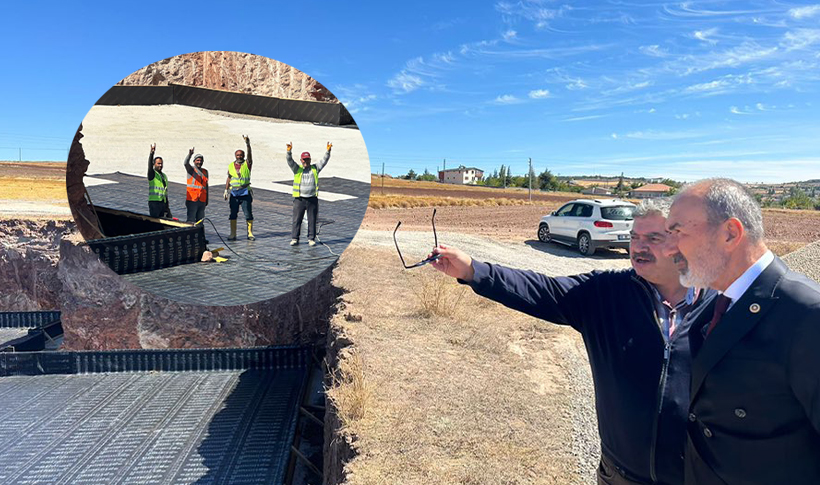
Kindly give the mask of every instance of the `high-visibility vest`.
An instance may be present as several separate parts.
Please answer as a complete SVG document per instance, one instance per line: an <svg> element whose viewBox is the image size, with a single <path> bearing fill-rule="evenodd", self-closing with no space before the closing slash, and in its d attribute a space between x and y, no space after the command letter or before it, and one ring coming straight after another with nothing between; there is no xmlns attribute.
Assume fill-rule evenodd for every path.
<svg viewBox="0 0 820 485"><path fill-rule="evenodd" d="M189 175L187 179L187 185L186 200L191 201L206 202L207 195L206 188L208 183L207 170L200 170L194 167L194 173Z"/></svg>
<svg viewBox="0 0 820 485"><path fill-rule="evenodd" d="M149 180L149 201L156 201L163 202L167 201L167 176L160 172L155 171L153 179Z"/></svg>
<svg viewBox="0 0 820 485"><path fill-rule="evenodd" d="M302 176L304 169L300 166L294 176L293 191L293 197L300 197L300 188ZM318 172L315 166L311 165L310 167L314 177L316 190L315 191L315 195L318 196L318 184L319 186L318 177Z"/></svg>
<svg viewBox="0 0 820 485"><path fill-rule="evenodd" d="M250 183L250 170L248 166L247 162L243 162L240 168L239 174L237 173L234 162L231 162L229 166L230 184L232 190L236 190L241 189L243 185Z"/></svg>

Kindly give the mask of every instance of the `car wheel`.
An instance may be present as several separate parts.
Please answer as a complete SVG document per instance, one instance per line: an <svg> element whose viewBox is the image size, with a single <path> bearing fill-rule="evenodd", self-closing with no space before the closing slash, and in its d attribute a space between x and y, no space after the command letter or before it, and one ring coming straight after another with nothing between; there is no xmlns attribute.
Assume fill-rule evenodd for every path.
<svg viewBox="0 0 820 485"><path fill-rule="evenodd" d="M552 241L550 230L548 224L541 224L538 229L538 237L539 241L546 243Z"/></svg>
<svg viewBox="0 0 820 485"><path fill-rule="evenodd" d="M578 237L578 248L580 253L587 256L592 255L595 251L590 238L589 234L585 233L581 233Z"/></svg>

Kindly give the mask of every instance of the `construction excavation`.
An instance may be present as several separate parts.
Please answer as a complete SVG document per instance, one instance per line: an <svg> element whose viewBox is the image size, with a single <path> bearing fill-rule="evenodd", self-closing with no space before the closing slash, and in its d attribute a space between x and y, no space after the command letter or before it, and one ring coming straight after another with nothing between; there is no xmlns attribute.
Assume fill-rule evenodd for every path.
<svg viewBox="0 0 820 485"><path fill-rule="evenodd" d="M125 79L91 108L72 142L65 177L71 218L60 201L27 215L24 208L0 220L0 396L4 426L0 438L2 483L324 483L326 421L335 419L326 407L324 390L331 382L326 353L329 323L342 291L330 283L335 262L353 238L364 214L369 194L369 161L363 139L346 110L325 88L304 74L275 61L239 53L198 53L156 63ZM211 172L209 187L200 192L206 215L193 221L185 217L192 179L183 162L197 148L197 167ZM168 213L152 214L154 184L145 172L154 165ZM318 211L295 215L296 198L318 201ZM298 181L313 181L309 193ZM162 156L164 167L152 163Z"/></svg>

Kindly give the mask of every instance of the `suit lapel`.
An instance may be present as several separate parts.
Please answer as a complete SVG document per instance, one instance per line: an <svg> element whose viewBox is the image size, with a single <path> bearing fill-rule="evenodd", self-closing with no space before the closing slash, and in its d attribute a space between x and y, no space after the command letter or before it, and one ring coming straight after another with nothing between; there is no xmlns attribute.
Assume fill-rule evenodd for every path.
<svg viewBox="0 0 820 485"><path fill-rule="evenodd" d="M775 259L752 284L739 300L737 300L711 333L693 359L692 366L692 376L691 397L695 397L706 376L710 371L742 338L752 330L772 306L776 303L777 299L773 294L782 276L787 270L785 265L779 258ZM713 309L700 314L691 331L699 332L702 325L711 320ZM707 306L714 309L714 303Z"/></svg>

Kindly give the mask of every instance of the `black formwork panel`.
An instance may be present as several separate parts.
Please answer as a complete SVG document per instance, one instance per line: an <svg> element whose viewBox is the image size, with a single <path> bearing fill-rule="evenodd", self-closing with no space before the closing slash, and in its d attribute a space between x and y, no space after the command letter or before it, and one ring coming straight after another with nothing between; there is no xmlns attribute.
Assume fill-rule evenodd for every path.
<svg viewBox="0 0 820 485"><path fill-rule="evenodd" d="M332 103L279 98L182 85L171 84L167 86L113 86L97 101L96 105L160 105L177 104L207 109L296 121L301 121L339 125L347 125L354 124L353 118L341 103Z"/></svg>
<svg viewBox="0 0 820 485"><path fill-rule="evenodd" d="M278 98L202 88L178 85L173 85L175 101L179 104L207 109L276 118L281 118L279 105L283 100Z"/></svg>
<svg viewBox="0 0 820 485"><path fill-rule="evenodd" d="M24 328L19 327L15 328L0 328L0 352L24 352L41 351L45 349L45 336L43 330L38 328Z"/></svg>
<svg viewBox="0 0 820 485"><path fill-rule="evenodd" d="M280 109L279 118L295 121L306 121L336 125L340 125L341 104L282 99L280 102Z"/></svg>
<svg viewBox="0 0 820 485"><path fill-rule="evenodd" d="M86 242L95 254L116 273L121 275L149 271L202 261L202 256L206 249L204 230L201 225L187 227L176 227L157 231L92 240Z"/></svg>
<svg viewBox="0 0 820 485"><path fill-rule="evenodd" d="M295 348L254 349L264 361L273 362L277 353L301 354L304 365L265 365L227 370L154 371L128 370L74 374L19 375L0 378L0 483L75 483L92 484L125 483L186 484L199 483L268 484L283 483L308 370L307 350ZM64 361L77 361L68 353L52 353L65 355Z"/></svg>
<svg viewBox="0 0 820 485"><path fill-rule="evenodd" d="M14 328L18 327L41 328L60 321L61 315L60 311L34 311L24 312L0 312L0 328Z"/></svg>
<svg viewBox="0 0 820 485"><path fill-rule="evenodd" d="M290 246L293 197L289 194L255 188L253 194L254 229L255 241L247 241L244 217L240 210L237 241L226 241L229 231L229 205L220 198L213 199L204 212L207 220L202 223L209 249L227 248L220 254L230 259L221 263L196 263L124 275L125 279L145 290L179 302L197 304L225 306L246 304L273 298L299 288L333 264L355 235L365 214L370 192L370 184L346 179L320 177L320 189L355 197L347 200L319 202L319 240L323 243L310 248L306 243L307 224L303 224L301 242L298 246ZM144 177L115 173L94 176L117 183L92 186L86 188L94 204L144 214L148 213ZM168 183L168 190L172 213L185 214L185 184Z"/></svg>
<svg viewBox="0 0 820 485"><path fill-rule="evenodd" d="M163 105L174 104L174 91L172 86L113 86L94 104L99 105Z"/></svg>

